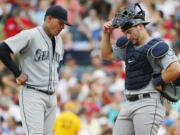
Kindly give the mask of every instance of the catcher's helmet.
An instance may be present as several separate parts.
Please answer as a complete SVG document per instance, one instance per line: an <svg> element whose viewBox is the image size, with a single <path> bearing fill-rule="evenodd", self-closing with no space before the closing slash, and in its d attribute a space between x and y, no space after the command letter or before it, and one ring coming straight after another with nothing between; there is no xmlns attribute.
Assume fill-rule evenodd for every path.
<svg viewBox="0 0 180 135"><path fill-rule="evenodd" d="M145 14L144 10L142 10L141 6L137 3L129 6L128 6L121 11L118 12L115 16L115 17L112 22L112 27L116 28L121 27L122 31L124 31L130 28L139 24L143 24L145 25L149 23L150 22L145 21Z"/></svg>

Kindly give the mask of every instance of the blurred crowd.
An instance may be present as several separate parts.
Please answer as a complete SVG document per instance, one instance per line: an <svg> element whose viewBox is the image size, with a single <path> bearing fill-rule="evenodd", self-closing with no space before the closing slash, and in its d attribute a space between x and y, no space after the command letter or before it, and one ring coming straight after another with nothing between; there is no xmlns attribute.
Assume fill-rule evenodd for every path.
<svg viewBox="0 0 180 135"><path fill-rule="evenodd" d="M104 61L101 59L100 46L102 25L106 21L112 19L116 12L131 2L139 2L146 12L146 19L151 22L147 27L148 30L152 37L158 37L164 39L174 50L180 60L180 0L124 0L0 0L0 41L1 41L18 33L22 30L31 28L43 24L45 11L51 5L57 4L62 6L68 10L69 19L73 26L68 28L61 33L64 45L65 53L64 60L60 69L59 76L59 82L57 90L57 100L58 104L57 111L57 118L54 125L54 135L111 135L113 126L122 104L125 99L124 94L124 81L125 77L124 66L124 61ZM0 135L24 135L21 123L20 111L18 105L18 95L20 88L15 82L15 78L11 72L0 62ZM164 105L167 109L166 116L159 130L158 135L180 135L180 101L176 103L169 103L168 101L164 101ZM118 38L123 35L120 29L114 29L111 38L112 44L114 44ZM16 56L12 57L16 60Z"/></svg>

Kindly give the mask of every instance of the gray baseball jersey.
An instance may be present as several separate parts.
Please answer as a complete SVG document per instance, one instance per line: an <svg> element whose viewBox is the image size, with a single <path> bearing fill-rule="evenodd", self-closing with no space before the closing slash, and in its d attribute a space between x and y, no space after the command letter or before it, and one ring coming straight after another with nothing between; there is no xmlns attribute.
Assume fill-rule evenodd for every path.
<svg viewBox="0 0 180 135"><path fill-rule="evenodd" d="M169 50L167 54L161 59L159 59L160 61L159 66L157 66L157 68L159 67L163 67L161 68L166 69L169 65L170 64L175 61L179 61L175 54L171 48L169 48ZM127 95L128 94L135 94L146 93L153 92L157 92L157 90L155 90L154 85L153 86L152 81L150 81L148 85L144 88L138 91L127 91L127 90L125 91ZM115 55L116 59L119 59L124 60L126 56L126 48L121 49L114 44L112 47L114 55ZM156 70L160 70L158 69L153 69Z"/></svg>
<svg viewBox="0 0 180 135"><path fill-rule="evenodd" d="M20 52L18 56L19 64L20 68L22 72L27 74L28 76L28 81L25 83L41 89L46 90L52 91L53 90L57 87L58 77L57 69L61 60L63 59L63 55L64 51L63 49L61 37L59 36L55 37L56 45L54 56L53 55L52 42L45 32L44 31L42 27L37 27L32 29L23 31L13 37L6 40L5 41L11 49L15 54L19 52Z"/></svg>
<svg viewBox="0 0 180 135"><path fill-rule="evenodd" d="M33 135L37 134L42 135L51 135L54 122L56 115L56 110L57 102L55 94L49 94L39 91L40 90L52 92L56 90L58 79L58 74L57 69L61 60L63 59L63 54L64 52L60 35L55 37L55 45L56 43L54 54L53 51L53 47L52 42L45 32L42 27L38 27L28 30L24 30L18 34L4 41L7 44L15 54L18 54L19 65L22 72L28 75L28 79L25 86L21 90L19 96L20 112L21 110L22 122L23 126L27 135ZM32 86L30 87L27 86Z"/></svg>
<svg viewBox="0 0 180 135"><path fill-rule="evenodd" d="M139 100L133 101L126 101L121 107L121 109L113 130L113 135L156 135L159 127L158 125L160 125L163 119L165 114L165 110L160 99L160 94L155 88L151 80L148 85L138 91L129 91L127 90L125 91L127 95L132 95L137 94L139 98ZM178 61L178 60L171 48L170 48L166 54L165 56L160 59L158 59L159 63L159 64L155 70L160 70L159 67L161 67L165 69L173 62ZM114 54L117 59L122 59L124 60L126 56L126 48L121 49L115 45L112 46L112 47ZM148 98L142 98L144 94L142 93L147 93L151 96Z"/></svg>

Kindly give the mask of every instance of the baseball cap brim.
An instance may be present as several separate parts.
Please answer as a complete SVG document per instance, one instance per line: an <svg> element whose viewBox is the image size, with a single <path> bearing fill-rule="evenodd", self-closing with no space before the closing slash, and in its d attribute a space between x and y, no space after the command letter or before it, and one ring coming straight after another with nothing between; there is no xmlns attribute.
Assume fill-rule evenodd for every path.
<svg viewBox="0 0 180 135"><path fill-rule="evenodd" d="M141 19L141 21L137 20L139 21L135 21L132 25L127 26L127 24L125 27L121 27L121 28L123 32L131 28L140 24L143 24L145 26L151 22L146 21L142 21Z"/></svg>
<svg viewBox="0 0 180 135"><path fill-rule="evenodd" d="M67 10L62 7L58 5L54 5L54 6L49 7L46 12L45 14L45 18L47 16L51 16L58 19L63 22L65 22L63 23L69 26L73 26L68 22L67 15Z"/></svg>
<svg viewBox="0 0 180 135"><path fill-rule="evenodd" d="M68 22L60 18L54 17L56 18L64 23L66 25L71 26L73 25Z"/></svg>
<svg viewBox="0 0 180 135"><path fill-rule="evenodd" d="M71 26L73 25L67 22L68 21L63 21L66 25Z"/></svg>

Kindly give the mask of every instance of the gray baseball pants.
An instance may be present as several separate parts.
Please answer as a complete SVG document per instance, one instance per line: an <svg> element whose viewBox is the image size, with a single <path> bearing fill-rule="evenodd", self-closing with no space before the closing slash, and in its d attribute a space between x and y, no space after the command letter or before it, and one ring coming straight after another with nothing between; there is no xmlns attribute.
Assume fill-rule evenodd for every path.
<svg viewBox="0 0 180 135"><path fill-rule="evenodd" d="M19 98L19 102L20 106L21 116L23 127L25 131L26 135L52 135L52 131L56 115L56 107L57 103L56 96L55 94L51 95L48 95L44 93L24 87L20 90Z"/></svg>
<svg viewBox="0 0 180 135"><path fill-rule="evenodd" d="M161 123L165 115L165 110L160 100L160 98L159 94L155 93L153 93L150 98L146 98L142 99L132 102L128 101L124 104L122 106L118 117L114 126L113 133L113 135L157 135L157 133L159 126Z"/></svg>

